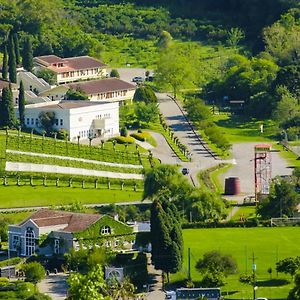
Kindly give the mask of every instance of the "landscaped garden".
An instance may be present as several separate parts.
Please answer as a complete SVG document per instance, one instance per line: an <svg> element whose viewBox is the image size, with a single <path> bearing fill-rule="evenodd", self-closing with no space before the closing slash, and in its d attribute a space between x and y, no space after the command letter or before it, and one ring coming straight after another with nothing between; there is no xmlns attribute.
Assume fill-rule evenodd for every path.
<svg viewBox="0 0 300 300"><path fill-rule="evenodd" d="M248 284L243 284L239 282L239 278L240 274L252 275L252 256L254 252L256 266L257 290L257 297L266 297L269 299L279 299L286 298L291 287L292 277L281 273L276 274L276 262L282 259L299 255L300 249L299 237L300 233L300 227L294 227L270 228L260 227L258 228L229 228L207 229L187 229L183 230L184 244L184 261L182 271L171 276L171 283L182 287L182 280L187 279L188 265L188 248L191 248L191 274L192 280L196 285L201 279L201 275L195 268L196 263L207 251L217 250L225 254L230 254L236 260L238 267L238 273L225 278L226 285L221 289L225 299L248 299L253 297L253 287ZM273 268L270 274L268 268Z"/></svg>

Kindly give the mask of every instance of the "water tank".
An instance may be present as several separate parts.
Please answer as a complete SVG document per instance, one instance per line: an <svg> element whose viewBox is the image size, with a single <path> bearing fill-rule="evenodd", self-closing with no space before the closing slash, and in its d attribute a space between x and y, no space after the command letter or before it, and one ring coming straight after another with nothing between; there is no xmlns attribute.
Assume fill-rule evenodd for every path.
<svg viewBox="0 0 300 300"><path fill-rule="evenodd" d="M240 194L240 179L237 177L230 177L225 179L225 195L236 195Z"/></svg>

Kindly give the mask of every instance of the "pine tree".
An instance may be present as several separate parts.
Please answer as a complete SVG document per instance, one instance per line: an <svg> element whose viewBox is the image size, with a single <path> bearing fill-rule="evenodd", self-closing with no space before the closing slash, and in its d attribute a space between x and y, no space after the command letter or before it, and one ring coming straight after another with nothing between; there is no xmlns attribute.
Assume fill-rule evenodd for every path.
<svg viewBox="0 0 300 300"><path fill-rule="evenodd" d="M9 35L8 44L8 54L9 78L10 82L15 83L17 82L16 65L16 59L14 42L12 33Z"/></svg>
<svg viewBox="0 0 300 300"><path fill-rule="evenodd" d="M6 126L10 127L10 128L15 126L15 115L13 103L13 98L12 94L11 87L4 87L2 91L2 105L1 114L2 112L1 119L1 126Z"/></svg>
<svg viewBox="0 0 300 300"><path fill-rule="evenodd" d="M24 127L25 125L25 95L23 82L22 81L20 82L19 93L18 99L19 117L21 126Z"/></svg>
<svg viewBox="0 0 300 300"><path fill-rule="evenodd" d="M17 33L14 33L13 36L14 45L15 49L16 63L18 66L20 63L20 57L19 44L18 37Z"/></svg>
<svg viewBox="0 0 300 300"><path fill-rule="evenodd" d="M29 37L27 37L24 42L23 52L22 54L23 62L23 66L26 70L31 72L33 68L33 57L32 46L31 41Z"/></svg>
<svg viewBox="0 0 300 300"><path fill-rule="evenodd" d="M4 48L3 60L2 71L2 78L5 80L9 79L8 78L8 60L7 47L5 43Z"/></svg>

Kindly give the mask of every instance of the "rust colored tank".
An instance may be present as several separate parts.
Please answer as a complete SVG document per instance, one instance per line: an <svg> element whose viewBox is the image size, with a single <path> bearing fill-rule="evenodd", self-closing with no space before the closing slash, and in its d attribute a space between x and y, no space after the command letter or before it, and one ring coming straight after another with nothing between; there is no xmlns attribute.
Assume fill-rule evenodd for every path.
<svg viewBox="0 0 300 300"><path fill-rule="evenodd" d="M237 177L230 177L225 179L225 195L236 195L240 194L240 179Z"/></svg>

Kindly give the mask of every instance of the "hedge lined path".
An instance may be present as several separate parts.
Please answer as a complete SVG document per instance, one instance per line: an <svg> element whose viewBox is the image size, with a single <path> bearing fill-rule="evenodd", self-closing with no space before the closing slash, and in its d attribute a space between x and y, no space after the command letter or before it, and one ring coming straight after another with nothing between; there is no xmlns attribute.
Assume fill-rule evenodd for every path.
<svg viewBox="0 0 300 300"><path fill-rule="evenodd" d="M65 167L53 165L41 164L28 163L14 162L6 162L5 171L22 172L26 172L47 173L75 175L93 176L100 177L104 177L120 179L128 179L143 180L145 175L139 174L127 173L123 173L107 171L99 171L87 169L79 168Z"/></svg>
<svg viewBox="0 0 300 300"><path fill-rule="evenodd" d="M39 153L31 152L24 152L22 151L10 150L6 150L7 153L11 153L27 155L41 157L55 158L64 160L77 161L82 162L95 164L108 166L124 168L141 169L144 167L141 165L126 164L116 163L107 162L101 161L84 159L80 158L64 156L55 155Z"/></svg>

